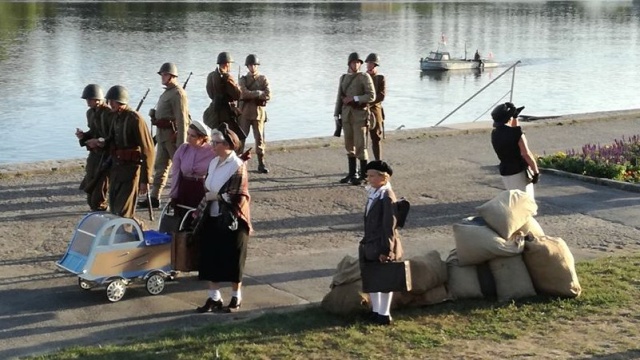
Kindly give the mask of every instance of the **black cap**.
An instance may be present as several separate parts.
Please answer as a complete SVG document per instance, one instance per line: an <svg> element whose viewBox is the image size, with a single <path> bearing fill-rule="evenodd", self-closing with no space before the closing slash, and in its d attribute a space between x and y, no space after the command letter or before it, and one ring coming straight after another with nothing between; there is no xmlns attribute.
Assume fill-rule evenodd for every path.
<svg viewBox="0 0 640 360"><path fill-rule="evenodd" d="M495 107L491 114L493 120L498 123L504 124L508 122L512 118L517 118L521 111L525 108L524 106L516 108L514 104L510 102L506 102Z"/></svg>
<svg viewBox="0 0 640 360"><path fill-rule="evenodd" d="M393 172L393 171L390 165L384 161L379 160L375 160L370 162L366 164L365 170L376 170L382 172L384 172L392 176Z"/></svg>

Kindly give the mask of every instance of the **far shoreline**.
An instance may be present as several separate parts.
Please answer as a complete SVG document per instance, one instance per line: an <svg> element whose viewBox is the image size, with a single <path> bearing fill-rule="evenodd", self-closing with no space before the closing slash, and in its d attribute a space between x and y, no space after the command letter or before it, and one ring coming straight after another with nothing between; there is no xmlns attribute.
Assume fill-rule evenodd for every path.
<svg viewBox="0 0 640 360"><path fill-rule="evenodd" d="M489 132L492 128L492 121L480 121L478 122L454 123L446 126L391 130L386 130L386 141L392 141L406 139L427 138L435 136L448 136L464 133ZM21 176L46 173L54 171L77 171L83 169L86 158L78 158L74 159L47 160L19 163L0 164L0 179L12 176ZM631 109L572 114L527 121L520 121L520 125L524 127L539 126L547 126L564 122L575 122L602 121L640 118L640 108ZM274 152L288 151L296 149L307 149L323 147L332 147L341 148L344 139L330 136L273 141L268 143L269 151ZM640 128L636 131L640 135ZM633 135L632 131L627 135Z"/></svg>

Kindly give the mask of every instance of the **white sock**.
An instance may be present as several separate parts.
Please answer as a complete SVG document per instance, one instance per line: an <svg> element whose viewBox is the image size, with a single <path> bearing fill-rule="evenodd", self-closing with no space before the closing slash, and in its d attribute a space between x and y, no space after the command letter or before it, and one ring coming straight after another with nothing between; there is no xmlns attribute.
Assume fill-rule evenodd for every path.
<svg viewBox="0 0 640 360"><path fill-rule="evenodd" d="M232 291L232 298L233 296L237 297L239 303L242 299L241 289L236 290L238 291Z"/></svg>
<svg viewBox="0 0 640 360"><path fill-rule="evenodd" d="M390 309L393 292L388 292L390 293L380 293L380 310L379 314L385 316L390 316Z"/></svg>
<svg viewBox="0 0 640 360"><path fill-rule="evenodd" d="M372 311L376 313L379 313L380 311L380 297L381 293L379 292L375 292L377 293L369 293L370 297L370 301L372 306Z"/></svg>
<svg viewBox="0 0 640 360"><path fill-rule="evenodd" d="M209 297L213 300L215 301L222 300L221 294L219 290L215 289L217 290L209 290Z"/></svg>

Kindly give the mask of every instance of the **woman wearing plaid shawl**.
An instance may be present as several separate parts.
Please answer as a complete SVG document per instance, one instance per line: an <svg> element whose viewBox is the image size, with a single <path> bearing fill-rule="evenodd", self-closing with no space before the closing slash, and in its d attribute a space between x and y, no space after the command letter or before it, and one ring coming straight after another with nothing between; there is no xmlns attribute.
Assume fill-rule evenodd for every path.
<svg viewBox="0 0 640 360"><path fill-rule="evenodd" d="M205 182L207 207L202 217L202 224L198 228L201 250L199 270L199 279L209 281L208 298L203 306L195 310L200 313L215 311L235 312L240 308L242 300L241 287L249 237L252 230L250 219L250 196L248 190L248 175L245 162L234 153L240 143L236 134L223 124L211 134L213 150L217 156L211 161ZM232 282L231 299L227 307L223 309L223 301L220 291L220 282Z"/></svg>

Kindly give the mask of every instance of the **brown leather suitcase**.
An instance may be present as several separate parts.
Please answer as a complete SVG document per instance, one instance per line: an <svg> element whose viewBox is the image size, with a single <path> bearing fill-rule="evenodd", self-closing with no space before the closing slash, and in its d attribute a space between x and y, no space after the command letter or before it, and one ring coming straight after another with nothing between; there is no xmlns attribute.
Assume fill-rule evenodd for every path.
<svg viewBox="0 0 640 360"><path fill-rule="evenodd" d="M195 236L191 232L183 231L174 233L172 241L171 258L171 262L173 270L185 272L195 271L198 270L199 256L199 245Z"/></svg>
<svg viewBox="0 0 640 360"><path fill-rule="evenodd" d="M411 291L412 287L410 266L409 261L401 261L399 262L387 262L383 263L377 262L369 262L365 263L361 270L363 289L364 293L378 292Z"/></svg>

